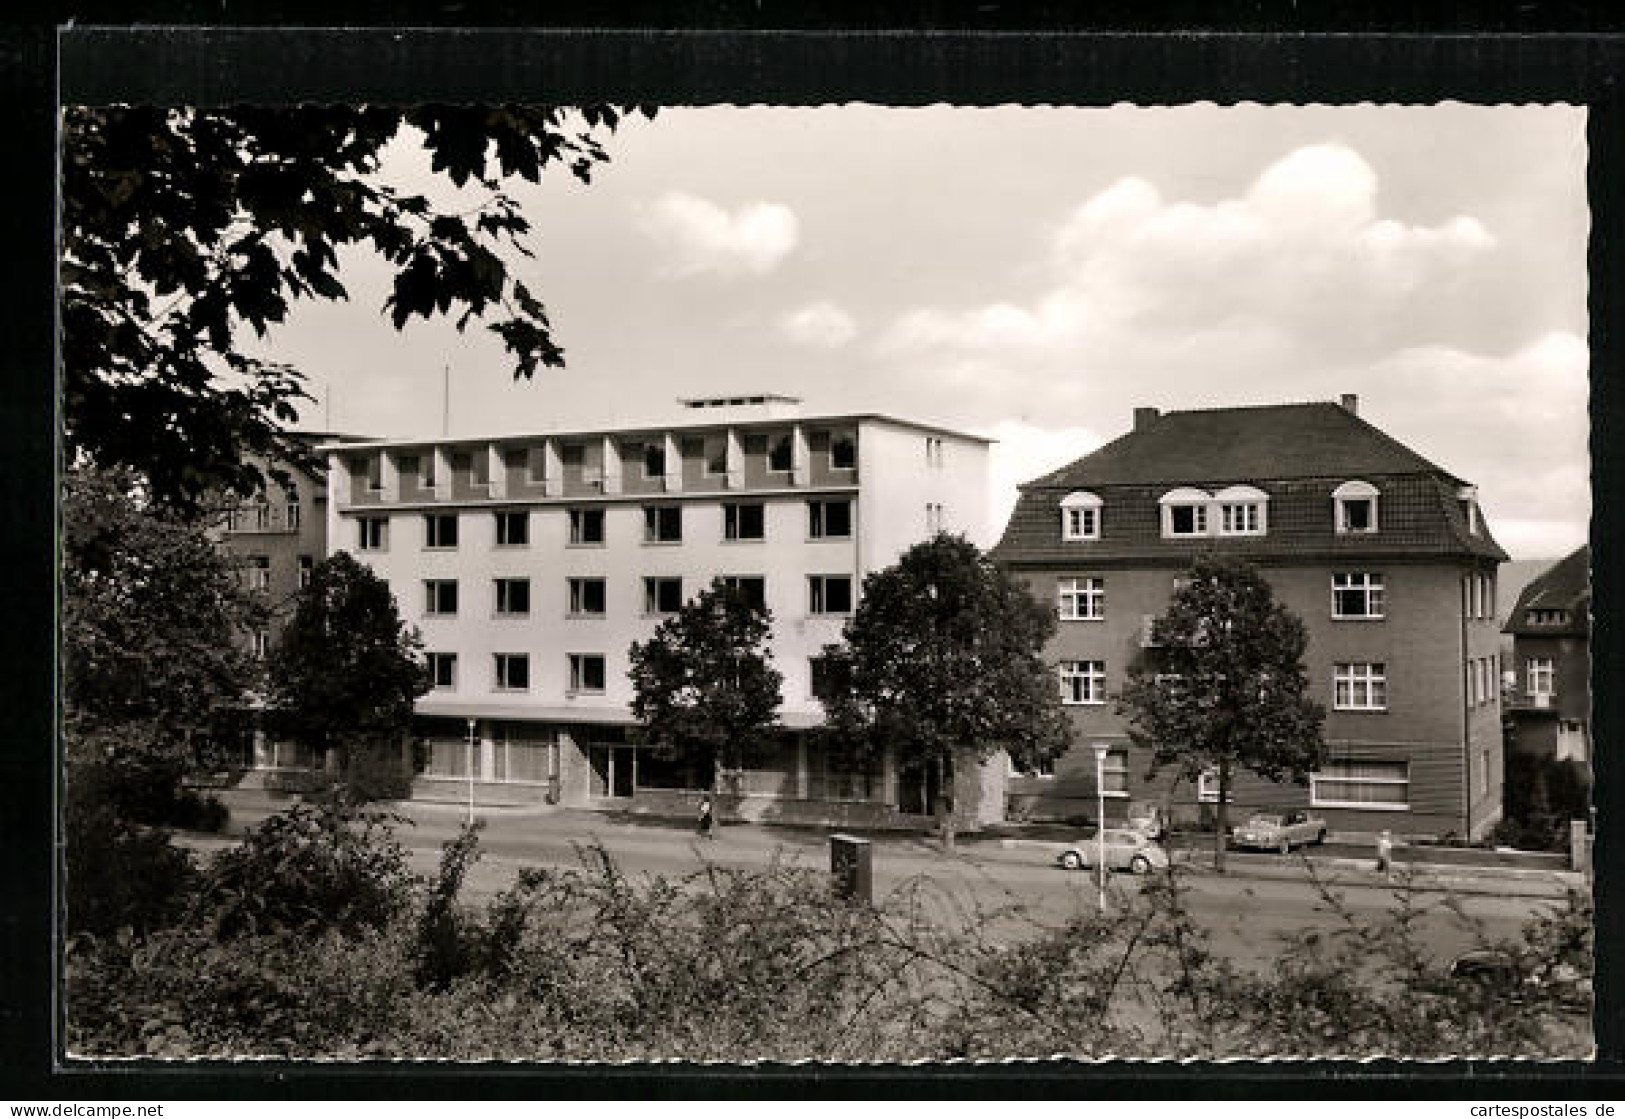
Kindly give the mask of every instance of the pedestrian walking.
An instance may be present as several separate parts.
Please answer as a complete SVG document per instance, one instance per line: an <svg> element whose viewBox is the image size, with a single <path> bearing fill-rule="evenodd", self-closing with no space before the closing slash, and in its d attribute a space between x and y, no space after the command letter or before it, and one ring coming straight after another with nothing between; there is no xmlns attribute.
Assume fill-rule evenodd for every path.
<svg viewBox="0 0 1625 1119"><path fill-rule="evenodd" d="M699 806L697 824L698 833L709 838L714 838L713 823L714 809L711 797L707 794L702 796Z"/></svg>
<svg viewBox="0 0 1625 1119"><path fill-rule="evenodd" d="M1376 843L1376 870L1386 877L1392 875L1392 854L1393 846L1391 833L1387 828L1379 833Z"/></svg>

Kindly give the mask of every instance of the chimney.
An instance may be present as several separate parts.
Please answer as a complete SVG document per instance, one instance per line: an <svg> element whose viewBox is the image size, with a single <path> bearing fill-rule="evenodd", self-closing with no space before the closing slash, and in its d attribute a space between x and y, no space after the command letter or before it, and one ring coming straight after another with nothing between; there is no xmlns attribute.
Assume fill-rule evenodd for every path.
<svg viewBox="0 0 1625 1119"><path fill-rule="evenodd" d="M1358 415L1358 405L1359 399L1357 394L1351 393L1342 393L1340 399L1341 407L1353 415Z"/></svg>
<svg viewBox="0 0 1625 1119"><path fill-rule="evenodd" d="M1137 431L1147 428L1159 417L1160 413L1156 407L1136 407L1133 411L1133 429Z"/></svg>

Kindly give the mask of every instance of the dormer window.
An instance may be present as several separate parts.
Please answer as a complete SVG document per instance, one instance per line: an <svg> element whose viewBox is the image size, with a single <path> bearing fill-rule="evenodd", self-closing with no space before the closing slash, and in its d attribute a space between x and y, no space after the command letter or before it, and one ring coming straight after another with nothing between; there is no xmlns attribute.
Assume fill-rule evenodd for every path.
<svg viewBox="0 0 1625 1119"><path fill-rule="evenodd" d="M1100 538L1102 501L1097 495L1084 491L1074 491L1061 500L1062 540L1091 540Z"/></svg>
<svg viewBox="0 0 1625 1119"><path fill-rule="evenodd" d="M1457 493L1457 498L1470 535L1479 535L1479 520L1475 486L1462 486Z"/></svg>
<svg viewBox="0 0 1625 1119"><path fill-rule="evenodd" d="M1339 535L1376 533L1378 525L1378 490L1370 484L1360 480L1351 480L1337 487L1333 492L1335 530Z"/></svg>
<svg viewBox="0 0 1625 1119"><path fill-rule="evenodd" d="M1206 536L1208 532L1208 508L1212 501L1211 495L1199 489L1189 488L1180 488L1168 492L1160 500L1162 511L1162 533L1164 537Z"/></svg>
<svg viewBox="0 0 1625 1119"><path fill-rule="evenodd" d="M1268 495L1255 487L1239 485L1226 488L1215 495L1214 500L1218 508L1218 527L1220 535L1263 535L1267 527L1267 511Z"/></svg>

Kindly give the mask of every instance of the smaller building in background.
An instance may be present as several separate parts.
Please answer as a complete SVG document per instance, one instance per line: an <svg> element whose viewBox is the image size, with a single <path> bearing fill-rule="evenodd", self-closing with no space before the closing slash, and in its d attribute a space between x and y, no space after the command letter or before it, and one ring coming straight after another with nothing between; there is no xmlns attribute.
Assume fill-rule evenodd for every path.
<svg viewBox="0 0 1625 1119"><path fill-rule="evenodd" d="M1530 582L1524 589L1503 631L1513 638L1512 682L1507 709L1510 728L1506 747L1518 753L1589 764L1591 752L1589 668L1590 563L1589 546L1582 546Z"/></svg>
<svg viewBox="0 0 1625 1119"><path fill-rule="evenodd" d="M221 549L240 561L240 576L251 590L263 595L270 611L266 628L242 636L258 657L264 659L293 614L297 595L327 551L327 490L325 472L320 466L314 473L292 462L278 461L273 466L288 476L286 484L268 479L263 491L251 495L223 494L213 504L213 529ZM250 716L243 732L243 766L248 769L290 771L314 768L316 763L289 743L272 742L257 728L258 719ZM291 438L307 447L352 441L358 437L334 432L317 431L291 433ZM255 464L268 474L274 464L256 457Z"/></svg>

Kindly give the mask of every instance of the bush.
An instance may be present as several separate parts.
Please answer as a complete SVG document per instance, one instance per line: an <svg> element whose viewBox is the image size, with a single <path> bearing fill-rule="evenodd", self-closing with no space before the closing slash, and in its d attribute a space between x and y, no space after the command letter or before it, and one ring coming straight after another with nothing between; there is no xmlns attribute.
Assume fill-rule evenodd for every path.
<svg viewBox="0 0 1625 1119"><path fill-rule="evenodd" d="M386 813L367 811L337 800L321 803L303 803L266 819L236 847L217 854L200 886L196 912L220 940L278 930L319 933L331 930L353 936L362 928L383 928L410 900L412 882L406 849L393 837L393 825L403 818Z"/></svg>
<svg viewBox="0 0 1625 1119"><path fill-rule="evenodd" d="M192 789L181 789L177 794L170 822L178 829L198 832L219 833L224 830L230 819L230 810L214 795L201 795Z"/></svg>

